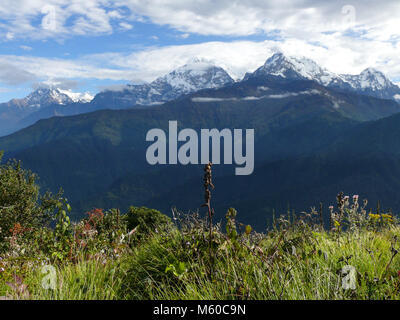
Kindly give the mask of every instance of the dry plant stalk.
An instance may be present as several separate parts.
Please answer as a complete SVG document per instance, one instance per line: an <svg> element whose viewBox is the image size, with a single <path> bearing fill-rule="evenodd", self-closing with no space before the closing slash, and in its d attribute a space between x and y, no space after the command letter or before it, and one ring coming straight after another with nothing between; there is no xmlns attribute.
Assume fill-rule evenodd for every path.
<svg viewBox="0 0 400 320"><path fill-rule="evenodd" d="M213 265L212 244L212 229L213 231L212 219L214 214L214 210L211 206L211 192L210 188L214 190L214 186L212 182L212 163L210 162L206 165L205 166L204 171L205 171L203 180L204 184L205 194L205 203L201 206L203 207L207 207L208 211L209 225L209 251L211 264L210 277L212 274Z"/></svg>

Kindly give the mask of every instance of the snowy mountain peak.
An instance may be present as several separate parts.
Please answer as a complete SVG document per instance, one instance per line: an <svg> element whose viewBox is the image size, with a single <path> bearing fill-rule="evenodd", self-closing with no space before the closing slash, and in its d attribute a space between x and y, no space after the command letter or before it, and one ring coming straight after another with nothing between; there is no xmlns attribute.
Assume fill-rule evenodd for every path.
<svg viewBox="0 0 400 320"><path fill-rule="evenodd" d="M323 69L316 63L312 60L305 57L286 56L282 53L277 53L268 58L263 67L264 70L278 71L285 71L291 69L295 71L304 76L310 76L314 75L323 71Z"/></svg>
<svg viewBox="0 0 400 320"><path fill-rule="evenodd" d="M180 94L185 94L207 88L218 88L226 84L233 82L233 80L224 69L216 66L210 61L204 59L194 58L186 64L180 67L166 75L155 80L152 84L157 87L165 85L169 85L174 89L180 91Z"/></svg>
<svg viewBox="0 0 400 320"><path fill-rule="evenodd" d="M58 89L59 92L66 95L74 102L78 102L87 103L93 100L94 96L88 92L81 93L73 92L70 89L66 90Z"/></svg>
<svg viewBox="0 0 400 320"><path fill-rule="evenodd" d="M359 77L362 82L363 87L369 87L367 86L373 87L376 89L381 89L385 87L390 86L391 83L389 79L387 79L383 73L375 69L371 68L368 68L361 72L361 73Z"/></svg>
<svg viewBox="0 0 400 320"><path fill-rule="evenodd" d="M358 75L341 75L341 77L353 90L367 94L373 96L380 98L391 99L395 99L400 93L400 88L389 80L382 72L373 68L367 68Z"/></svg>
<svg viewBox="0 0 400 320"><path fill-rule="evenodd" d="M315 80L324 85L327 85L333 81L335 77L335 75L327 70L320 67L317 63L310 59L305 57L301 57L287 56L280 52L276 53L266 60L265 64L255 71L254 73L246 75L245 80L249 78L263 76L267 75L278 76L289 79L302 79Z"/></svg>
<svg viewBox="0 0 400 320"><path fill-rule="evenodd" d="M24 98L20 99L14 99L8 102L8 106L13 106L25 108L39 108L48 106L53 105L65 105L76 102L90 102L94 97L88 93L76 93L69 90L64 90L56 88L44 87L39 87L34 91Z"/></svg>
<svg viewBox="0 0 400 320"><path fill-rule="evenodd" d="M152 105L161 104L165 102L173 100L183 95L195 92L204 89L208 89L219 88L235 82L224 69L215 65L212 61L201 58L193 58L181 66L167 74L158 78L149 84L133 85L128 85L120 90L116 91L107 90L98 94L94 99L94 104L100 104L106 101L108 105L112 104L117 108L139 105Z"/></svg>
<svg viewBox="0 0 400 320"><path fill-rule="evenodd" d="M71 98L67 95L61 92L57 89L51 88L38 88L27 96L27 97L22 100L25 100L26 106L33 107L39 107L46 106L51 104L55 104L64 105L73 102Z"/></svg>
<svg viewBox="0 0 400 320"><path fill-rule="evenodd" d="M374 68L370 67L368 68L367 68L360 73L361 74L378 74L382 75L384 74L380 71Z"/></svg>
<svg viewBox="0 0 400 320"><path fill-rule="evenodd" d="M373 68L367 68L358 75L338 75L321 67L313 60L303 57L286 56L280 52L269 57L264 65L257 69L254 73L246 74L244 80L256 77L264 77L270 75L294 80L303 79L315 81L324 86L337 88L343 90L352 91L381 98L392 99L396 99L400 93L400 88L394 84L381 72Z"/></svg>

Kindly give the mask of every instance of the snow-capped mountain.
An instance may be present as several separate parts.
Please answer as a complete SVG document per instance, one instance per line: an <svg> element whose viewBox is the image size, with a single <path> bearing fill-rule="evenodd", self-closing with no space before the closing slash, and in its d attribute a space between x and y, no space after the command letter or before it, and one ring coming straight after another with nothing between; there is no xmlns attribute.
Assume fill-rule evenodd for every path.
<svg viewBox="0 0 400 320"><path fill-rule="evenodd" d="M350 84L355 91L381 98L397 99L397 97L400 93L400 88L389 80L383 73L375 69L371 68L367 68L358 75L340 75L346 82Z"/></svg>
<svg viewBox="0 0 400 320"><path fill-rule="evenodd" d="M100 93L95 97L93 103L98 104L102 104L106 103L109 107L122 108L137 105L149 105L160 104L177 98L183 95L198 91L204 89L215 88L219 88L234 82L234 81L225 70L206 60L196 58L184 65L164 76L158 78L149 84L135 85L127 85L121 90L115 91L111 90L107 90Z"/></svg>
<svg viewBox="0 0 400 320"><path fill-rule="evenodd" d="M52 105L65 105L70 104L76 102L89 102L94 98L88 93L76 93L69 90L64 90L56 88L39 88L34 91L24 98L20 99L13 99L6 103L2 104L8 107L15 107L20 109L22 108L27 109L31 108L36 109L46 107Z"/></svg>
<svg viewBox="0 0 400 320"><path fill-rule="evenodd" d="M334 73L320 67L317 63L310 59L303 57L302 58L285 56L283 53L277 53L267 59L264 65L257 69L255 72L246 74L244 80L255 77L260 77L268 75L278 76L290 79L305 79L314 80L323 85L326 86L338 78Z"/></svg>
<svg viewBox="0 0 400 320"><path fill-rule="evenodd" d="M87 109L88 103L94 98L88 93L76 93L69 90L64 90L56 88L38 88L23 99L13 99L5 103L0 103L0 135L7 134L24 127L23 121L29 117L32 117L32 121L26 123L28 125L32 124L38 120L50 117L56 115L64 115L80 113Z"/></svg>
<svg viewBox="0 0 400 320"><path fill-rule="evenodd" d="M162 90L169 86L175 93L180 95L208 88L218 88L233 82L233 80L224 69L216 66L211 62L204 59L195 58L188 63L166 75L155 80L152 84L154 88Z"/></svg>
<svg viewBox="0 0 400 320"><path fill-rule="evenodd" d="M315 81L324 86L347 91L353 91L358 93L386 99L396 99L400 93L400 88L394 84L380 71L370 68L366 69L358 75L335 74L324 68L320 67L317 63L310 59L303 57L292 57L286 56L282 53L276 53L266 60L265 64L252 73L247 73L243 80L268 76L275 76L290 79L305 79Z"/></svg>
<svg viewBox="0 0 400 320"><path fill-rule="evenodd" d="M76 102L84 103L88 103L93 100L94 96L88 92L81 93L79 92L73 92L73 91L69 89L67 90L57 89L60 93L68 96L73 102L78 103Z"/></svg>

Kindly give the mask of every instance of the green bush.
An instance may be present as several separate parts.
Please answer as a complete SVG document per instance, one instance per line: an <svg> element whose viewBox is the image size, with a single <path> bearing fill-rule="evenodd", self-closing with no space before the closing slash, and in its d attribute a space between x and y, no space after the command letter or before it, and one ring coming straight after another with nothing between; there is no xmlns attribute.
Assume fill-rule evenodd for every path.
<svg viewBox="0 0 400 320"><path fill-rule="evenodd" d="M97 208L87 212L87 216L74 226L75 248L75 252L78 256L80 254L95 255L101 252L103 256L111 257L112 256L120 254L119 253L128 249L129 239L127 235L126 219L121 215L118 209L112 209L104 212L103 209L99 209Z"/></svg>
<svg viewBox="0 0 400 320"><path fill-rule="evenodd" d="M137 207L131 206L128 211L126 215L127 225L129 230L135 230L135 234L138 239L140 239L148 235L161 230L166 226L171 223L171 219L157 210L144 207Z"/></svg>
<svg viewBox="0 0 400 320"><path fill-rule="evenodd" d="M50 224L61 193L54 197L49 192L40 197L38 184L36 182L37 176L30 171L23 169L19 161L11 160L4 164L1 163L3 152L0 152L0 242L16 233L26 233Z"/></svg>

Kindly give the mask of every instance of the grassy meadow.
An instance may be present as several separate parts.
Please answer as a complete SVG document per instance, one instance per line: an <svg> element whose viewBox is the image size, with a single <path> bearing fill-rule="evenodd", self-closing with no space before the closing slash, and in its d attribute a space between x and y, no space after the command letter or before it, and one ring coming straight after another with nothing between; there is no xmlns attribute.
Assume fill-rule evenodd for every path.
<svg viewBox="0 0 400 320"><path fill-rule="evenodd" d="M251 226L240 224L240 213L231 207L226 213L224 221L212 221L213 213L210 195L212 191L211 166L205 169L205 204L199 213L182 213L174 208L170 218L159 211L143 207L131 207L128 211L93 209L79 221L71 221L68 215L71 208L61 192L55 195L50 193L40 194L35 175L23 169L18 161L0 165L0 299L50 299L75 300L178 299L281 300L372 299L376 300L400 298L400 260L398 255L400 226L395 216L390 213L369 210L367 201L360 201L357 195L349 196L338 194L335 206L329 207L329 218L324 217L320 208L297 214L291 213L274 217L274 222L266 232L256 232Z"/></svg>

